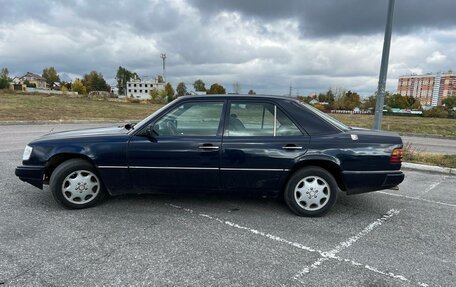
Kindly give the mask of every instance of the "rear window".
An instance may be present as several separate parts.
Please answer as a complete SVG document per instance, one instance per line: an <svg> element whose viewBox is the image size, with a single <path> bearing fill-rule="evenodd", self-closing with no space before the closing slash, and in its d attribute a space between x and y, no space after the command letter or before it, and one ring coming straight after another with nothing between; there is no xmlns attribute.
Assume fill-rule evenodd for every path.
<svg viewBox="0 0 456 287"><path fill-rule="evenodd" d="M327 122L328 122L332 125L343 131L346 131L351 129L350 127L344 124L332 117L316 108L308 104L301 102L299 103L304 106L312 112Z"/></svg>

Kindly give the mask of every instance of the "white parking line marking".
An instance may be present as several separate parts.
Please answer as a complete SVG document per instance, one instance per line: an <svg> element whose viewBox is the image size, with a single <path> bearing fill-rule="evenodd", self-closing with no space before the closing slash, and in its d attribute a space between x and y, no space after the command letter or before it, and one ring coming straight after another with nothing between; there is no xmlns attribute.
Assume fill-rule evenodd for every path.
<svg viewBox="0 0 456 287"><path fill-rule="evenodd" d="M431 203L447 206L454 207L456 207L456 204L452 204L443 202L435 201L421 198L398 194L386 192L380 191L375 192L377 193L389 195L406 198L408 199L412 199L426 202Z"/></svg>
<svg viewBox="0 0 456 287"><path fill-rule="evenodd" d="M430 191L434 189L444 181L447 177L448 176L445 176L441 178L440 181L438 181L432 184L427 188L426 189L424 192L424 193L428 193Z"/></svg>
<svg viewBox="0 0 456 287"><path fill-rule="evenodd" d="M238 224L223 220L220 219L206 214L199 214L199 216L214 220L232 227L239 229L245 230L250 232L279 242L284 243L303 250L311 252L317 252L321 254L323 254L323 252L303 245L299 243L289 241L280 237L259 231L255 229L250 228L238 225Z"/></svg>
<svg viewBox="0 0 456 287"><path fill-rule="evenodd" d="M330 258L332 258L338 253L354 244L357 241L367 235L376 228L380 226L385 222L395 215L399 214L400 210L392 209L385 214L380 218L370 224L357 234L351 237L345 241L341 242L333 249L326 253L326 256L323 256L313 263L310 267L306 267L295 275L293 278L303 283L305 282L300 280L300 277L310 272L311 269L315 269L319 267L322 263Z"/></svg>
<svg viewBox="0 0 456 287"><path fill-rule="evenodd" d="M275 241L287 244L302 250L314 253L318 253L321 257L315 262L314 262L310 268L315 268L322 264L325 261L330 259L351 264L352 266L364 268L366 270L385 276L403 281L411 282L412 281L403 276L389 272L379 270L366 264L363 264L350 259L342 258L330 252L326 252L303 245L299 243L289 241L280 237L251 228L247 227L228 221L202 213L197 214L193 210L174 204L165 204L174 208L183 210L189 213L196 214L199 216L227 225L231 227L247 231L257 235L259 235ZM355 242L370 232L369 229L373 229L399 212L398 210L392 209L386 214L368 226L361 232L336 246L332 251L337 250L342 251L342 250L351 246ZM428 286L426 283L417 282L417 286ZM296 279L302 283L306 284L305 280ZM363 231L368 233L363 235Z"/></svg>
<svg viewBox="0 0 456 287"><path fill-rule="evenodd" d="M323 256L323 252L306 246L299 243L289 241L280 237L263 232L258 230L243 226L237 224L232 222L223 220L206 214L200 213L199 216L207 218L232 227L250 232L279 242L284 243L303 250L311 252L316 252ZM190 209L180 206L172 204L166 204L172 207L183 210L189 213L194 213L194 211Z"/></svg>

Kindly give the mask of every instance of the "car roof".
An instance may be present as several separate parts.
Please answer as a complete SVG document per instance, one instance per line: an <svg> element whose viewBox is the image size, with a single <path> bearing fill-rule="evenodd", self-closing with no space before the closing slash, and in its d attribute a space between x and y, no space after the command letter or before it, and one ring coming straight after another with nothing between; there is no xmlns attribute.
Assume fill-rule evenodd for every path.
<svg viewBox="0 0 456 287"><path fill-rule="evenodd" d="M296 101L298 99L291 97L286 96L270 95L259 95L237 94L212 94L210 95L190 95L181 97L178 99L249 99L253 100L258 99L265 99L284 100L292 100Z"/></svg>

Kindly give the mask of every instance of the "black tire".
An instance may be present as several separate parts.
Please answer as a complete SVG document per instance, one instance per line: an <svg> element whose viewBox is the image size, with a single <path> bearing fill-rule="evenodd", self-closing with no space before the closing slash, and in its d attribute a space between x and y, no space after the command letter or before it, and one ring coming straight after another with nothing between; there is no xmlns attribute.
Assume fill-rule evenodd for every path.
<svg viewBox="0 0 456 287"><path fill-rule="evenodd" d="M336 202L338 187L337 183L333 176L325 169L315 166L309 166L296 171L290 178L284 190L284 198L287 205L294 213L300 216L315 217L322 216L328 212ZM303 194L299 191L294 190L298 188L304 190ZM312 184L318 184L318 190L316 190ZM303 179L310 180L307 186ZM301 201L297 200L299 195L299 198L306 197ZM315 201L319 201L316 203L312 203ZM323 198L319 198L321 195Z"/></svg>
<svg viewBox="0 0 456 287"><path fill-rule="evenodd" d="M106 191L100 177L92 164L85 160L81 159L70 159L60 164L53 172L50 179L50 189L55 200L64 207L70 209L81 209L93 206L100 202L106 195ZM73 202L68 197L62 190L65 179L69 176L78 172L81 171L81 174L89 177L89 181L95 181L93 189L97 191L95 194L88 194L83 200L80 197L81 203L74 202L78 199L74 198ZM85 199L89 202L84 203ZM93 174L93 177L89 174Z"/></svg>

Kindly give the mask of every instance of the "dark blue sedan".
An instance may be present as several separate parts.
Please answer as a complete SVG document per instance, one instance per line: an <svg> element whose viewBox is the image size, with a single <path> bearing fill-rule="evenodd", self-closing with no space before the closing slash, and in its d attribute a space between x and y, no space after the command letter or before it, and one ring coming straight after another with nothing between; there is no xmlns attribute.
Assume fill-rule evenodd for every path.
<svg viewBox="0 0 456 287"><path fill-rule="evenodd" d="M304 216L321 216L335 204L338 190L351 194L387 189L399 185L405 177L401 171L402 141L398 134L349 127L310 106L290 98L267 96L245 96L217 95L183 97L170 103L139 123L118 127L80 130L48 134L28 144L23 154L23 165L16 168L16 175L22 180L42 189L44 184L48 184L56 201L68 208L83 208L95 205L107 195L116 195L130 193L224 193L261 196L283 196L288 206L294 213Z"/></svg>

